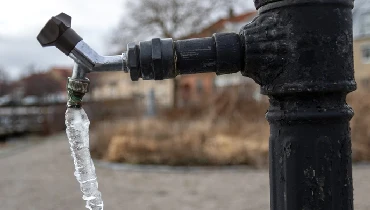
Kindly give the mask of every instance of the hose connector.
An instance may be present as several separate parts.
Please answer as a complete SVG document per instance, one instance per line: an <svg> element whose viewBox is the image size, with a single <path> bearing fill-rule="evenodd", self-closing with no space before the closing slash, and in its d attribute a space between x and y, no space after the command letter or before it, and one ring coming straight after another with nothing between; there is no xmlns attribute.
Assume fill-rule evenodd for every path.
<svg viewBox="0 0 370 210"><path fill-rule="evenodd" d="M67 87L67 92L68 96L67 107L70 108L81 108L82 106L82 99L84 95L88 92L89 92L89 86L90 82L89 79L86 78L82 79L76 79L68 78Z"/></svg>

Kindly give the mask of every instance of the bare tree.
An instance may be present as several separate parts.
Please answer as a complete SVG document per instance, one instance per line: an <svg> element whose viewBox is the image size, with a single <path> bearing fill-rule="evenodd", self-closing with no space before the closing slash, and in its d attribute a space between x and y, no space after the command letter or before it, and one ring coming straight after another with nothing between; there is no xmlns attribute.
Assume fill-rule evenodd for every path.
<svg viewBox="0 0 370 210"><path fill-rule="evenodd" d="M129 41L134 41L145 40L151 37L157 37L179 39L186 37L192 34L199 32L214 21L222 17L228 16L232 10L237 10L241 8L243 10L250 5L243 0L140 0L136 1L129 1L125 10L129 12L121 19L119 27L116 30L113 37L113 45L119 48L115 50L121 51ZM177 83L174 79L174 107L178 106L177 105L176 95L177 91Z"/></svg>
<svg viewBox="0 0 370 210"><path fill-rule="evenodd" d="M6 95L7 94L9 90L9 86L10 80L8 73L1 67L0 68L0 96Z"/></svg>
<svg viewBox="0 0 370 210"><path fill-rule="evenodd" d="M214 21L221 17L226 17L229 13L231 7L234 10L246 10L244 9L250 5L243 0L139 0L134 2L130 1L127 5L126 10L129 12L122 17L118 27L115 32L113 38L113 44L118 44L123 47L127 42L132 41L145 40L150 37L157 37L178 39L200 31Z"/></svg>

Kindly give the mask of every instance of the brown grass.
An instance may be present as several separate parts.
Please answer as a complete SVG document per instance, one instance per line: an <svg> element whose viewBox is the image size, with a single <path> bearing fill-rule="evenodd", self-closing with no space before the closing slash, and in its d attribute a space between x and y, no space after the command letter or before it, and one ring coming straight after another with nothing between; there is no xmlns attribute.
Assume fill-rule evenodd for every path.
<svg viewBox="0 0 370 210"><path fill-rule="evenodd" d="M222 93L210 102L194 107L189 107L185 109L169 110L164 112L157 119L142 119L128 120L117 123L102 123L96 137L100 141L96 141L92 149L95 157L115 162L124 162L138 164L194 165L230 165L245 164L259 167L267 165L268 157L268 147L269 127L264 115L268 106L267 101L257 102L249 97L241 97L235 89ZM354 109L356 114L351 122L352 131L353 161L370 161L370 101L369 103L370 93L361 90L350 94L347 101Z"/></svg>
<svg viewBox="0 0 370 210"><path fill-rule="evenodd" d="M361 89L350 94L348 98L348 102L352 107L354 109L355 113L354 117L351 122L352 134L352 142L353 154L352 152L353 161L370 161L370 99L370 92Z"/></svg>
<svg viewBox="0 0 370 210"><path fill-rule="evenodd" d="M251 98L252 94L249 90L245 96L239 94L247 91L237 91L241 88L247 88L252 91L251 87L241 87L231 90L226 90L209 102L193 107L187 107L186 109L168 110L164 112L157 119L143 119L129 120L114 124L108 123L102 124L96 137L100 141L96 141L92 148L92 152L95 157L115 162L123 162L139 164L193 165L233 165L246 164L258 167L267 164L269 128L264 116L268 106L266 101L258 102Z"/></svg>
<svg viewBox="0 0 370 210"><path fill-rule="evenodd" d="M104 152L103 158L109 161L118 162L124 162L140 164L155 164L178 165L227 165L246 164L250 165L261 166L265 164L267 160L268 145L267 144L268 134L259 129L247 129L251 135L245 137L224 133L222 131L210 132L211 127L205 122L199 121L170 123L163 120L143 120L138 122L129 122L120 124L118 130L109 137L105 139L110 142L101 144L103 147L98 146L103 150L100 154ZM259 126L266 126L262 124Z"/></svg>

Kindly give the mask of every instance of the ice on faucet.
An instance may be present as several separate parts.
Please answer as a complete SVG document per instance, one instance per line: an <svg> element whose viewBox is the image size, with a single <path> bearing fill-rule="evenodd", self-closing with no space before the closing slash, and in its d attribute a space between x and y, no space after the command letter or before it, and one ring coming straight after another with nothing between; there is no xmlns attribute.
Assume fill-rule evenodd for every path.
<svg viewBox="0 0 370 210"><path fill-rule="evenodd" d="M71 153L74 162L75 168L74 174L77 180L80 184L80 188L83 194L83 199L86 200L86 208L92 210L103 210L103 203L100 192L98 189L98 184L94 165L90 155L89 146L89 126L90 122L87 115L83 109L68 108L65 115L66 130L70 145Z"/></svg>

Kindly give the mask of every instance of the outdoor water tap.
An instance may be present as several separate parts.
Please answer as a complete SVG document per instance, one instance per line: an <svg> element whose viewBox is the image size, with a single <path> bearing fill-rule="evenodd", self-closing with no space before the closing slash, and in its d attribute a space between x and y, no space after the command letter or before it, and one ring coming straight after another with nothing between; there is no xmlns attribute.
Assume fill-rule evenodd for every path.
<svg viewBox="0 0 370 210"><path fill-rule="evenodd" d="M46 24L37 37L40 44L44 47L51 46L55 46L65 54L73 59L75 62L72 75L68 80L67 88L68 92L68 102L67 106L70 107L80 108L81 106L82 97L89 91L89 81L86 77L86 74L91 72L108 71L123 71L127 72L125 54L113 56L101 56L96 52L87 44L83 40L71 27L71 17L64 13L58 15L51 18Z"/></svg>
<svg viewBox="0 0 370 210"><path fill-rule="evenodd" d="M140 78L144 80L160 80L174 78L178 75L210 72L214 72L219 75L238 72L242 69L244 61L244 49L240 36L235 33L216 33L211 37L174 41L170 38L163 39L155 38L150 41L145 41L137 43L129 43L127 46L127 52L120 55L110 56L101 56L96 52L87 44L83 40L71 27L71 17L64 13L62 13L51 18L41 31L37 38L40 43L43 47L51 46L55 46L68 56L72 58L75 62L73 73L68 82L68 92L69 94L68 107L81 107L82 96L88 91L89 81L86 77L87 73L93 72L116 71L123 71L130 74L131 80L136 81Z"/></svg>

